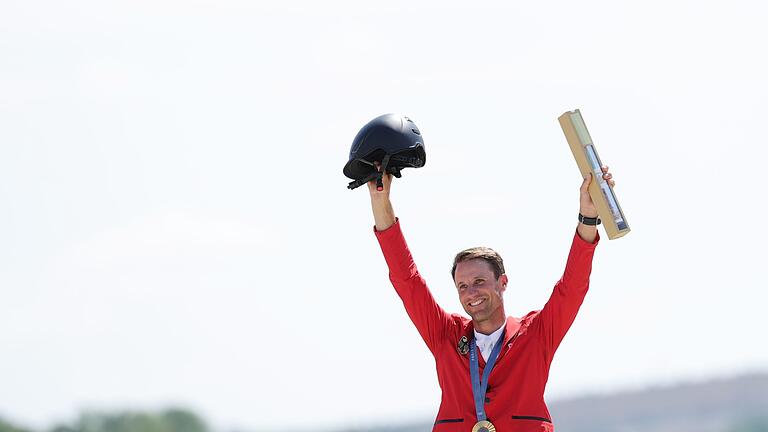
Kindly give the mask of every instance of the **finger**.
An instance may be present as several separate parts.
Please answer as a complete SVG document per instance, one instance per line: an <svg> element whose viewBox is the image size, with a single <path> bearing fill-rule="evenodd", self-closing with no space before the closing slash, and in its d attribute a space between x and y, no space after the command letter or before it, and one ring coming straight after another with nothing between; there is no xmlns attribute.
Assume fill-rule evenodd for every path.
<svg viewBox="0 0 768 432"><path fill-rule="evenodd" d="M608 182L611 187L615 186L615 181L611 180L608 181Z"/></svg>
<svg viewBox="0 0 768 432"><path fill-rule="evenodd" d="M608 180L612 179L612 174L610 173L606 173L602 175L603 179Z"/></svg>
<svg viewBox="0 0 768 432"><path fill-rule="evenodd" d="M603 165L601 168L601 169L603 173L608 173L609 169L610 168L606 165Z"/></svg>

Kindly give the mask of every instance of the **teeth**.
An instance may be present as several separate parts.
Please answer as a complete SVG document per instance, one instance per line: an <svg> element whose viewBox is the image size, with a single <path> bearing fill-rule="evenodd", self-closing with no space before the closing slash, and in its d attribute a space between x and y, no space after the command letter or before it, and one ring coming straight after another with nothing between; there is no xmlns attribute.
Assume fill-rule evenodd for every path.
<svg viewBox="0 0 768 432"><path fill-rule="evenodd" d="M480 299L473 302L470 302L469 305L474 307L478 305L484 301L484 299Z"/></svg>

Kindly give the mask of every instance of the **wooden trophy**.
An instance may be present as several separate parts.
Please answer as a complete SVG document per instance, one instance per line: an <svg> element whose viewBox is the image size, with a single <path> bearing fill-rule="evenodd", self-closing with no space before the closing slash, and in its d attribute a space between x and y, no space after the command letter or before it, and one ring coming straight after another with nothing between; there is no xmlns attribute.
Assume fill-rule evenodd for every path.
<svg viewBox="0 0 768 432"><path fill-rule="evenodd" d="M582 177L591 172L593 180L589 187L589 192L604 226L609 239L615 239L623 236L629 232L630 228L622 211L612 187L602 176L601 162L593 142L579 110L564 113L558 119L574 156Z"/></svg>

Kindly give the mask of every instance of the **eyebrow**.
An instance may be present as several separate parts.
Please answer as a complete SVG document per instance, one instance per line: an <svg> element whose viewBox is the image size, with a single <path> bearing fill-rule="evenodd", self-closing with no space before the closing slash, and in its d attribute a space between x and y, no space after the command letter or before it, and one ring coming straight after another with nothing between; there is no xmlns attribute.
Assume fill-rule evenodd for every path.
<svg viewBox="0 0 768 432"><path fill-rule="evenodd" d="M487 279L487 277L485 276L480 275L476 275L471 278L472 280L483 279ZM457 281L457 286L465 282L463 280L461 281Z"/></svg>

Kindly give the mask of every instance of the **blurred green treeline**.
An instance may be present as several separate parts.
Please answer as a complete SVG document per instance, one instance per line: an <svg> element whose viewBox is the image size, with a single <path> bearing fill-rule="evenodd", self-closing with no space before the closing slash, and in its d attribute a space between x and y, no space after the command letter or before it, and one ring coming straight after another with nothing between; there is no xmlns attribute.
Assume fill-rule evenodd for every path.
<svg viewBox="0 0 768 432"><path fill-rule="evenodd" d="M128 411L113 413L91 412L84 413L71 424L57 424L45 432L211 432L204 421L197 415L189 411L181 409L168 409L157 413ZM0 432L39 432L6 422L0 419Z"/></svg>
<svg viewBox="0 0 768 432"><path fill-rule="evenodd" d="M108 413L102 412L86 412L82 414L71 424L59 424L43 431L30 429L4 421L0 418L0 432L212 432L201 417L187 410L179 409L168 409L163 411L154 412L125 411ZM768 432L768 416L757 416L738 421L730 427L726 428L721 432ZM383 426L364 429L345 429L344 432L411 432L430 429L428 424L421 425ZM625 430L634 432L644 430L640 425L629 425ZM687 432L693 429L680 426L679 430ZM569 424L560 425L563 430L569 430ZM594 430L602 430L597 423ZM656 431L652 427L645 430Z"/></svg>

